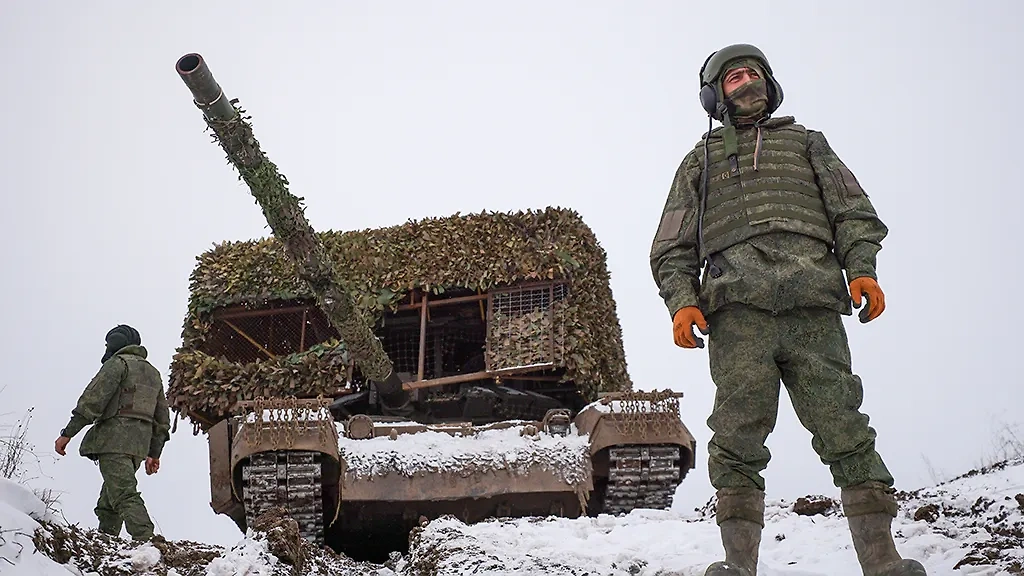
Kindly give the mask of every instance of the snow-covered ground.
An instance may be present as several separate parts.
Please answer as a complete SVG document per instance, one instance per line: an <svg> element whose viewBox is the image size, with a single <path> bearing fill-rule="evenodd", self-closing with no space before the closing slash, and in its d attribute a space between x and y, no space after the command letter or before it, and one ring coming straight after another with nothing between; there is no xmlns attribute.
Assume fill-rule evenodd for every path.
<svg viewBox="0 0 1024 576"><path fill-rule="evenodd" d="M529 575L655 576L670 571L697 576L722 553L711 504L687 515L669 511L642 510L623 516L573 519L538 518L487 522L468 526L447 518L435 520L414 533L410 553L383 566L363 564L306 547L303 575L358 574L382 576ZM290 565L279 558L281 528L252 531L229 550L190 542L165 542L140 545L64 524L47 514L45 507L29 489L0 479L0 576L39 576L152 574L162 576L275 576L293 573ZM969 473L956 480L910 493L900 493L901 515L894 523L897 545L904 556L919 559L933 576L1024 574L1024 459ZM758 575L762 576L851 576L860 575L845 520L831 495L769 501Z"/></svg>

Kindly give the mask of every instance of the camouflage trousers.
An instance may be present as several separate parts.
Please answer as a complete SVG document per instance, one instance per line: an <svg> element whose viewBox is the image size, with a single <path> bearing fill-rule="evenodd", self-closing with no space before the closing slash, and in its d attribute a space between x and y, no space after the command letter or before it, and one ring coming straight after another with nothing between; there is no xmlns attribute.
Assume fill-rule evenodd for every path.
<svg viewBox="0 0 1024 576"><path fill-rule="evenodd" d="M811 445L823 463L829 466L835 486L842 488L873 480L892 487L894 480L875 449L876 431L868 425L869 417L860 411L863 395L862 380L851 372L851 356L841 314L824 308L800 308L776 314L745 305L730 305L709 316L709 352L711 376L717 389L713 411L707 422L713 433L709 446L709 477L714 488L743 488L766 489L762 473L772 456L764 443L776 424L781 381L785 386L801 424L812 434Z"/></svg>
<svg viewBox="0 0 1024 576"><path fill-rule="evenodd" d="M123 524L133 539L147 540L153 537L154 527L137 487L136 473L144 459L139 457L125 454L106 453L96 455L103 481L98 501L94 511L99 521L99 530L115 536L120 535Z"/></svg>

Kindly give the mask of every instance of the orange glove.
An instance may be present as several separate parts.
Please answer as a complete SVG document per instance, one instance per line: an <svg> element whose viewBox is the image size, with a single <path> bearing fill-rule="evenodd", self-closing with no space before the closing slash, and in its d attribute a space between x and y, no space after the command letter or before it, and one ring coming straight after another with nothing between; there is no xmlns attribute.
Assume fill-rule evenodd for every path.
<svg viewBox="0 0 1024 576"><path fill-rule="evenodd" d="M694 335L692 330L695 323L703 334L708 334L708 328L707 323L702 313L698 307L694 306L690 306L679 309L673 316L673 331L675 344L680 347L689 349L696 348L704 348L704 343L703 339Z"/></svg>
<svg viewBox="0 0 1024 576"><path fill-rule="evenodd" d="M849 287L853 304L857 308L861 308L861 297L863 293L867 298L867 306L859 315L861 323L867 323L881 315L885 308L885 299L884 294L876 280L869 277L858 277L850 282Z"/></svg>

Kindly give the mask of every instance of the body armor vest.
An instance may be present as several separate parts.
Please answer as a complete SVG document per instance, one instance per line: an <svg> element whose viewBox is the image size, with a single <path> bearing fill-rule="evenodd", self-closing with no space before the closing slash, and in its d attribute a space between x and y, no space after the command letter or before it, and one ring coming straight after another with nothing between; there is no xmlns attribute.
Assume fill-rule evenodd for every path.
<svg viewBox="0 0 1024 576"><path fill-rule="evenodd" d="M708 144L707 176L706 198L703 217L703 258L758 235L782 231L799 233L819 239L831 246L833 242L832 230L807 152L807 129L789 119L770 120L767 126L737 131L738 152L734 163L727 157L723 139L712 137ZM698 146L698 152L703 153L702 141Z"/></svg>
<svg viewBox="0 0 1024 576"><path fill-rule="evenodd" d="M127 369L123 378L118 392L106 407L99 421L119 416L133 418L153 422L158 397L161 391L160 373L151 365L143 359L129 354L114 356L125 363Z"/></svg>

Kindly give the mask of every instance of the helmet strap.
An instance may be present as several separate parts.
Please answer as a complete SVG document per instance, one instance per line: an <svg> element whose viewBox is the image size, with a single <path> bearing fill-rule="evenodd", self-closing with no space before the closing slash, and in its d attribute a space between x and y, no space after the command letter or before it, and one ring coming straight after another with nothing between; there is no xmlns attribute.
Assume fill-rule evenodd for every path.
<svg viewBox="0 0 1024 576"><path fill-rule="evenodd" d="M731 172L734 174L738 172L738 144L736 130L727 107L723 104L720 109L722 117L723 131L723 139L726 156L729 160Z"/></svg>

